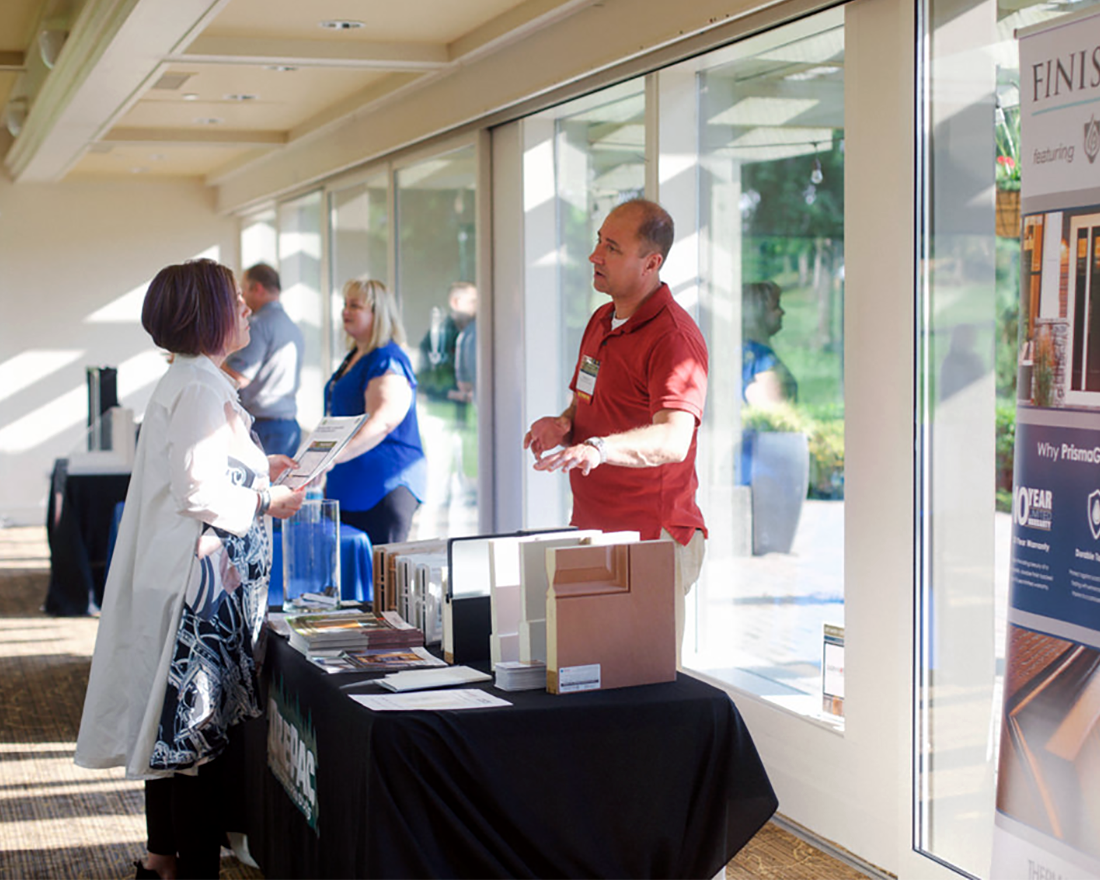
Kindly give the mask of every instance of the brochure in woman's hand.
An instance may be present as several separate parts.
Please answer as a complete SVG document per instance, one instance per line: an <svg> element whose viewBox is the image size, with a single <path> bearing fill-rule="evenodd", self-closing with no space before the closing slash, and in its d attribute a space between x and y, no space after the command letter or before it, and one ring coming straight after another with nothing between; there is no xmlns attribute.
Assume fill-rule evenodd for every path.
<svg viewBox="0 0 1100 880"><path fill-rule="evenodd" d="M364 414L359 416L325 417L319 424L299 450L295 458L297 466L284 472L276 481L276 485L285 485L294 490L310 483L329 468L336 456L356 433L368 417Z"/></svg>

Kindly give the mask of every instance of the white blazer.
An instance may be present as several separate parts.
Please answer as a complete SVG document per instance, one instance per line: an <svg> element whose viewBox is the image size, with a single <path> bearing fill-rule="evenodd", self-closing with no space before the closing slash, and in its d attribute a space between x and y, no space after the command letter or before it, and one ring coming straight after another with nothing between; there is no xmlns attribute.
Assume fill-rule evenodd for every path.
<svg viewBox="0 0 1100 880"><path fill-rule="evenodd" d="M260 488L266 485L269 461L250 436L251 418L239 403L236 384L207 356L177 356L155 388L143 419L124 511L110 565L75 756L77 765L96 768L125 765L127 779L150 779L172 774L150 769L149 761L156 736L176 633L203 522L243 537L254 519L258 501L256 489L233 484L228 471L228 458L234 458L261 476Z"/></svg>

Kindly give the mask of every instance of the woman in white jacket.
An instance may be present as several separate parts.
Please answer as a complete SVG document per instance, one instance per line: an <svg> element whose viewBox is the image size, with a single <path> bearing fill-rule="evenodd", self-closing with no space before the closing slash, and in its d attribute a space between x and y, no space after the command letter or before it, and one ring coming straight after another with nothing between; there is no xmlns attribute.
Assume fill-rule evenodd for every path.
<svg viewBox="0 0 1100 880"><path fill-rule="evenodd" d="M75 757L76 764L96 768L125 765L127 778L145 779L149 856L137 865L138 877L218 877L221 830L216 818L220 801L216 757L225 749L229 725L260 714L256 658L264 618L271 550L265 515L287 518L301 506L305 493L269 483L293 462L285 456L266 457L251 435L251 418L239 403L236 386L220 367L226 357L249 342L248 312L230 269L208 259L164 268L148 286L141 321L155 343L173 354L169 369L156 386L143 419L133 471L109 573Z"/></svg>

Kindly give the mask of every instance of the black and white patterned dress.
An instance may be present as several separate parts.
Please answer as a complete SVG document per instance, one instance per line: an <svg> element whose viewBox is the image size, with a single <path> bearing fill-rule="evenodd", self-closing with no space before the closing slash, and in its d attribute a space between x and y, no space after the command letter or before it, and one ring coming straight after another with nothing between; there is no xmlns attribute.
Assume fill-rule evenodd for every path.
<svg viewBox="0 0 1100 880"><path fill-rule="evenodd" d="M260 716L262 709L258 687L258 659L267 603L267 587L271 556L268 531L263 517L257 517L242 538L208 524L203 526L178 626L157 735L150 760L152 770L177 771L195 768L216 758L226 747L229 727L240 720ZM238 460L230 459L229 466L233 482L250 488L259 483L259 475Z"/></svg>

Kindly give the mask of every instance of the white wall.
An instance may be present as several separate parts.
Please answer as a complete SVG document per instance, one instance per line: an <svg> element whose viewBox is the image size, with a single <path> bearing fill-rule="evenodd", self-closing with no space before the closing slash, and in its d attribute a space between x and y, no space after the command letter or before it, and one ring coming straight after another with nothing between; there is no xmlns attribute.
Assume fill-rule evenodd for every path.
<svg viewBox="0 0 1100 880"><path fill-rule="evenodd" d="M65 456L83 442L87 413L86 366L117 366L119 400L140 418L152 386L163 371L164 361L139 323L145 287L160 267L201 255L216 258L237 269L237 222L214 212L214 192L198 182L96 181L15 185L0 176L0 496L0 520L12 525L45 523L47 480L55 458Z"/></svg>

